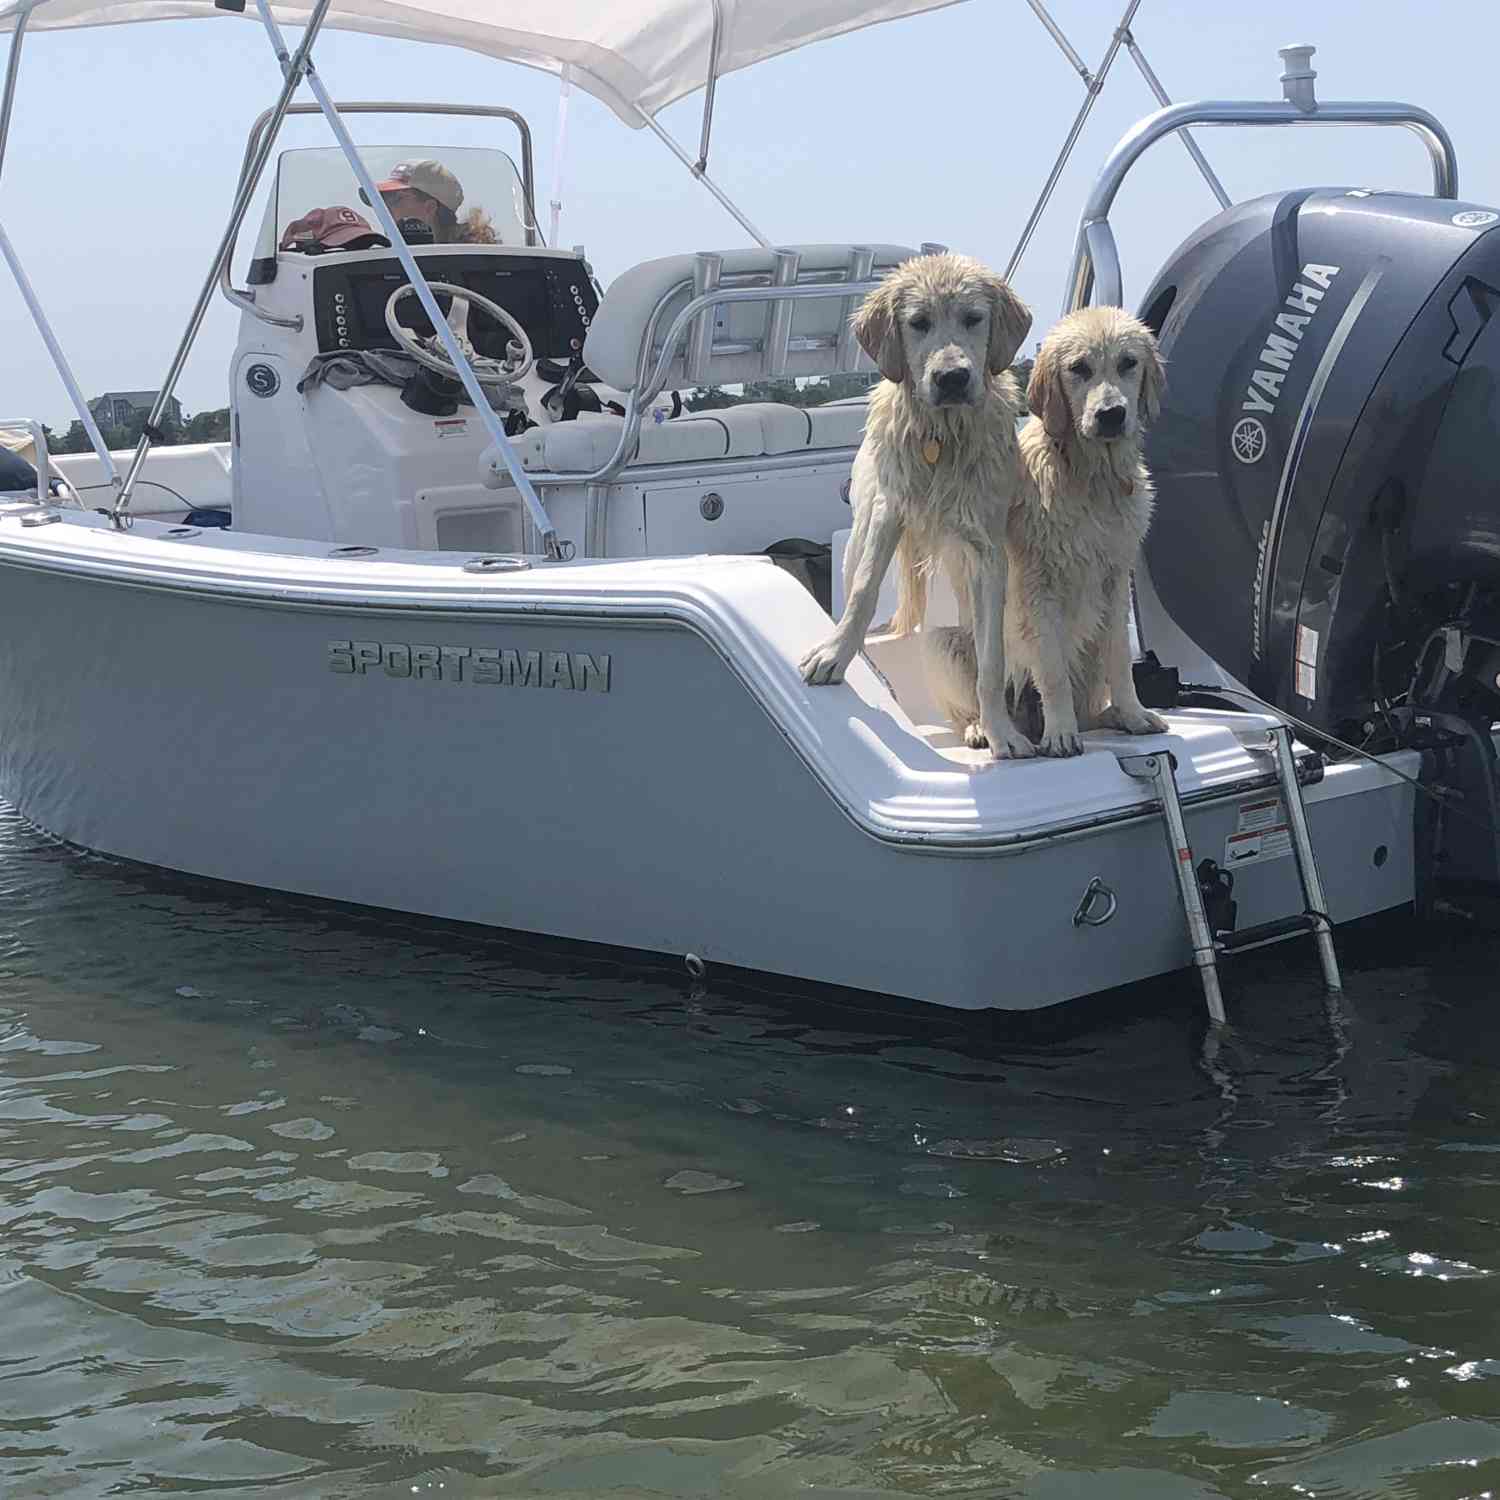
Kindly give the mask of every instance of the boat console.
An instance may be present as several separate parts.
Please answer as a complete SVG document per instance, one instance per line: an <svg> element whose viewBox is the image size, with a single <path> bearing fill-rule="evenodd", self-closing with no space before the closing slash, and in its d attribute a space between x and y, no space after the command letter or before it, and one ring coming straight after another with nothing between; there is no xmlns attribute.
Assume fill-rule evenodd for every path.
<svg viewBox="0 0 1500 1500"><path fill-rule="evenodd" d="M233 510L237 529L301 538L380 546L519 551L529 542L518 495L487 490L479 483L479 460L490 439L457 385L427 375L402 357L386 323L386 303L407 280L387 248L323 252L278 251L276 277L257 288L257 312L244 314L230 376L235 438ZM579 356L598 297L582 257L531 245L428 245L417 254L429 280L465 287L501 306L522 324L536 356L565 363ZM475 304L469 331L476 353L503 359L509 334ZM528 411L539 406L546 383L533 376L513 392L496 391L495 402ZM421 338L433 331L415 298L400 303L399 322ZM362 361L365 355L387 355L385 363ZM452 299L439 296L444 313Z"/></svg>
<svg viewBox="0 0 1500 1500"><path fill-rule="evenodd" d="M830 244L665 257L628 269L602 298L582 254L542 247L521 206L489 217L517 176L501 152L407 146L361 149L373 179L402 168L397 159L450 161L465 185L484 183L485 242L406 238L427 281L474 294L464 309L450 291L434 291L440 312L464 326L474 355L504 363L517 333L483 308L486 300L515 320L537 368L485 386L558 532L586 557L764 551L786 542L824 546L849 519L843 490L865 420L862 400L811 407L762 401L709 412L686 411L673 389L867 372L872 368L849 330L849 318L870 281L915 252L906 246ZM353 545L508 552L538 551L535 530L515 484L459 384L414 363L391 319L419 342L435 332L415 296L391 301L409 283L401 262L361 210L359 191L336 152L286 151L250 265L231 379L234 524L237 530Z"/></svg>
<svg viewBox="0 0 1500 1500"><path fill-rule="evenodd" d="M460 285L500 304L523 324L537 356L564 362L580 353L599 300L585 264L577 257L505 247L462 246L441 257L429 248L417 256L429 278ZM386 326L385 310L388 299L407 279L394 256L368 251L317 257L311 276L312 325L319 353L398 349L398 345ZM468 333L478 354L502 359L508 335L496 321L475 307ZM430 336L434 329L415 301L402 307L401 321L420 336ZM446 313L449 298L441 295L438 303Z"/></svg>

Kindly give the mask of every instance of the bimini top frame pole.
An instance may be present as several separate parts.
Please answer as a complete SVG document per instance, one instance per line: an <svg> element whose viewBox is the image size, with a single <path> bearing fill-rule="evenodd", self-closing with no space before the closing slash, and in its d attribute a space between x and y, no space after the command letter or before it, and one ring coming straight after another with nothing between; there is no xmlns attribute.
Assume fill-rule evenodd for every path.
<svg viewBox="0 0 1500 1500"><path fill-rule="evenodd" d="M1451 199L1457 197L1457 158L1452 142L1444 126L1428 111L1407 103L1372 101L1318 103L1312 92L1313 72L1307 65L1314 48L1301 46L1280 49L1286 68L1282 78L1286 98L1280 101L1202 101L1178 104L1146 117L1121 139L1101 170L1082 213L1063 311L1067 313L1095 301L1103 305L1123 305L1123 285L1118 249L1108 216L1116 196L1131 167L1152 144L1188 125L1244 126L1335 125L1398 126L1415 132L1426 146L1432 166L1434 196Z"/></svg>
<svg viewBox="0 0 1500 1500"><path fill-rule="evenodd" d="M694 167L696 174L702 174L707 170L714 104L722 48L724 21L722 0L710 0L713 16L700 137L699 155Z"/></svg>
<svg viewBox="0 0 1500 1500"><path fill-rule="evenodd" d="M0 167L3 165L10 127L19 72L21 49L30 13L24 10L17 18L11 47L9 51L3 89L3 95L0 99Z"/></svg>
<svg viewBox="0 0 1500 1500"><path fill-rule="evenodd" d="M1172 103L1130 29L1142 0L1129 0L1097 71L1092 73L1040 0L1028 0L1030 7L1084 83L1086 95L1017 242L1004 275L1012 280L1100 93L1121 45L1125 48L1160 105ZM1182 143L1222 208L1229 208L1231 200L1197 144L1186 130L1181 130Z"/></svg>
<svg viewBox="0 0 1500 1500"><path fill-rule="evenodd" d="M651 112L636 105L635 114L763 249L772 249L770 241L707 173L715 99L724 42L725 20L722 0L710 0L712 21L704 88L704 96L698 155L695 161L675 138L670 135ZM565 68L561 74L554 169L554 193L552 201L552 236L555 241L562 206L560 192L567 103L571 85L571 75Z"/></svg>
<svg viewBox="0 0 1500 1500"><path fill-rule="evenodd" d="M1005 277L1008 281L1013 279L1037 226L1048 204L1075 145L1090 115L1141 0L1129 0L1121 21L1113 35L1097 72L1092 75L1039 0L1030 0L1033 10L1085 82L1086 94L1022 232L1006 268Z"/></svg>
<svg viewBox="0 0 1500 1500"><path fill-rule="evenodd" d="M8 235L0 222L0 254L5 260L57 370L80 421L102 466L106 480L111 486L119 486L120 479L106 444ZM4 163L18 80L21 50L30 13L28 9L17 16L0 99L0 171Z"/></svg>
<svg viewBox="0 0 1500 1500"><path fill-rule="evenodd" d="M151 409L111 514L118 523L127 508L135 485L153 442L160 436L160 425L207 309L222 265L230 252L274 142L276 131L309 64L311 48L323 24L332 0L317 0L295 56L282 58L284 75L282 88L272 112L274 123L265 133L249 171L242 174L229 219L171 365Z"/></svg>
<svg viewBox="0 0 1500 1500"><path fill-rule="evenodd" d="M673 136L669 134L652 113L637 107L639 118L656 135L690 172L763 249L772 249L770 241L707 173L714 104L724 38L724 17L722 0L710 0L712 20L698 158L694 160Z"/></svg>
<svg viewBox="0 0 1500 1500"><path fill-rule="evenodd" d="M772 249L771 241L759 230L718 185L654 117L644 110L638 110L639 118L667 147L705 188L753 238L761 248Z"/></svg>

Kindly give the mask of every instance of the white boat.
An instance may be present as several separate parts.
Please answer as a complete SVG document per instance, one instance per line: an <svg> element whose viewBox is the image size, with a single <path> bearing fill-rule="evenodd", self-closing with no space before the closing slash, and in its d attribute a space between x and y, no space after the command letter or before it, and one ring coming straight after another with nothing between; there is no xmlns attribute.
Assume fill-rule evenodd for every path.
<svg viewBox="0 0 1500 1500"><path fill-rule="evenodd" d="M582 255L540 244L526 125L509 111L448 104L335 107L310 56L323 25L453 43L566 73L633 123L706 84L702 171L717 77L804 42L929 7L808 0L791 13L770 5L637 0L631 6L420 0L395 19L377 0L255 1L285 70L281 96L251 131L235 209L153 414L158 424L199 322L217 288L242 309L232 371L232 446L153 447L151 426L119 463L95 432L96 453L50 460L64 490L0 504L0 790L38 825L73 844L206 877L971 1008L1038 1008L1196 963L1222 1020L1215 960L1226 951L1310 934L1327 982L1339 984L1329 925L1411 905L1432 875L1431 782L1437 758L1490 755L1488 735L1434 751L1436 699L1379 705L1405 727L1378 754L1313 754L1281 711L1293 702L1225 661L1190 626L1202 555L1184 556L1174 447L1221 424L1202 404L1236 375L1225 359L1202 389L1179 378L1151 456L1161 478L1160 543L1137 574L1144 646L1199 685L1200 700L1168 709L1170 734L1142 739L1093 732L1078 759L997 764L957 743L927 699L914 642L888 633L833 688L807 688L797 660L825 635L836 607L844 496L864 406L858 400L798 408L766 402L657 421L671 390L765 377L855 375L870 368L848 332L849 313L885 270L921 248L850 241L670 255L629 269L601 294ZM1084 212L1073 300L1123 301L1107 211L1127 168L1150 143L1193 123L1394 123L1418 130L1435 154L1435 196L1399 210L1435 222L1461 211L1451 147L1440 125L1419 108L1390 104L1319 105L1292 57L1284 98L1168 107L1147 119L1117 148ZM522 130L522 165L476 150L461 163L466 182L483 184L500 243L425 243L385 207L379 180L454 150L431 138L356 150L343 117L359 110L499 116ZM26 27L80 26L217 12L209 0L4 0L0 28L14 33L1 117L1 154ZM284 152L253 256L251 286L231 286L227 267L293 92L305 82L333 129L333 151ZM341 205L368 219L380 241L335 246L297 238L295 220L317 206ZM765 553L805 541L833 548L833 599L816 597ZM1247 205L1217 219L1192 245L1240 237L1252 258L1264 207ZM1192 343L1195 300L1153 289L1160 334ZM1326 669L1311 624L1293 621L1295 688ZM9 242L0 241L73 394L90 419ZM1449 679L1462 676L1469 625L1447 627ZM1338 354L1301 352L1298 373L1272 368L1291 389ZM1290 457L1276 499L1288 527L1301 480ZM1327 734L1341 724L1313 691L1296 706ZM1244 478L1227 458L1193 481L1226 488ZM390 372L398 342L438 378ZM567 391L592 388L601 410L572 415ZM1272 415L1259 422L1263 444L1284 447ZM278 23L305 24L294 50Z"/></svg>

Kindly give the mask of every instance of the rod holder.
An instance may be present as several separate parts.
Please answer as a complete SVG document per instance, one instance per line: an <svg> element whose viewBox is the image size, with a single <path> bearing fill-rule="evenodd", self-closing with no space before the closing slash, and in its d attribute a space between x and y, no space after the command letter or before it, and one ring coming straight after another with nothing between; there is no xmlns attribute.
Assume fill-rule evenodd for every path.
<svg viewBox="0 0 1500 1500"><path fill-rule="evenodd" d="M778 298L770 303L767 316L762 363L763 372L768 378L785 375L795 306L790 298ZM800 270L801 252L777 248L772 252L774 265L771 283L773 287L787 287L796 284Z"/></svg>
<svg viewBox="0 0 1500 1500"><path fill-rule="evenodd" d="M836 364L838 369L854 372L875 367L858 343L853 332L852 320L862 302L863 297L852 297L844 299L836 351ZM852 248L846 278L852 283L868 282L873 274L875 253L872 247L857 246Z"/></svg>
<svg viewBox="0 0 1500 1500"><path fill-rule="evenodd" d="M718 305L705 308L694 320L687 337L684 358L684 384L696 386L705 385L712 358L715 321L719 311ZM700 252L694 257L693 294L695 299L717 289L721 281L723 256L712 252Z"/></svg>
<svg viewBox="0 0 1500 1500"><path fill-rule="evenodd" d="M1317 108L1315 89L1316 71L1309 65L1316 46L1300 44L1277 49L1283 64L1281 80L1284 98L1304 113L1312 114Z"/></svg>

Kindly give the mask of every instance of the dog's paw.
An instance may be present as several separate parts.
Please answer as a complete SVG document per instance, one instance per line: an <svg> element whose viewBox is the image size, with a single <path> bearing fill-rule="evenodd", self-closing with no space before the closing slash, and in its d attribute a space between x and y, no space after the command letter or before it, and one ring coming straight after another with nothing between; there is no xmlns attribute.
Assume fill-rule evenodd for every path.
<svg viewBox="0 0 1500 1500"><path fill-rule="evenodd" d="M961 737L967 748L974 749L984 749L989 747L989 741L984 731L976 720L964 726Z"/></svg>
<svg viewBox="0 0 1500 1500"><path fill-rule="evenodd" d="M974 748L989 747L995 759L1021 759L1035 757L1038 748L1012 723L1006 723L994 729L986 730L976 723L966 733L966 742ZM970 739L969 734L974 734L976 738Z"/></svg>
<svg viewBox="0 0 1500 1500"><path fill-rule="evenodd" d="M829 685L841 682L852 657L845 655L836 642L830 641L822 644L805 655L799 664L799 669L805 682L811 685Z"/></svg>
<svg viewBox="0 0 1500 1500"><path fill-rule="evenodd" d="M1169 726L1166 720L1160 715L1139 705L1124 707L1110 704L1099 716L1100 727L1117 729L1132 735L1139 735L1169 732Z"/></svg>
<svg viewBox="0 0 1500 1500"><path fill-rule="evenodd" d="M1075 730L1045 733L1035 750L1043 756L1062 758L1080 755L1084 749L1081 737Z"/></svg>

